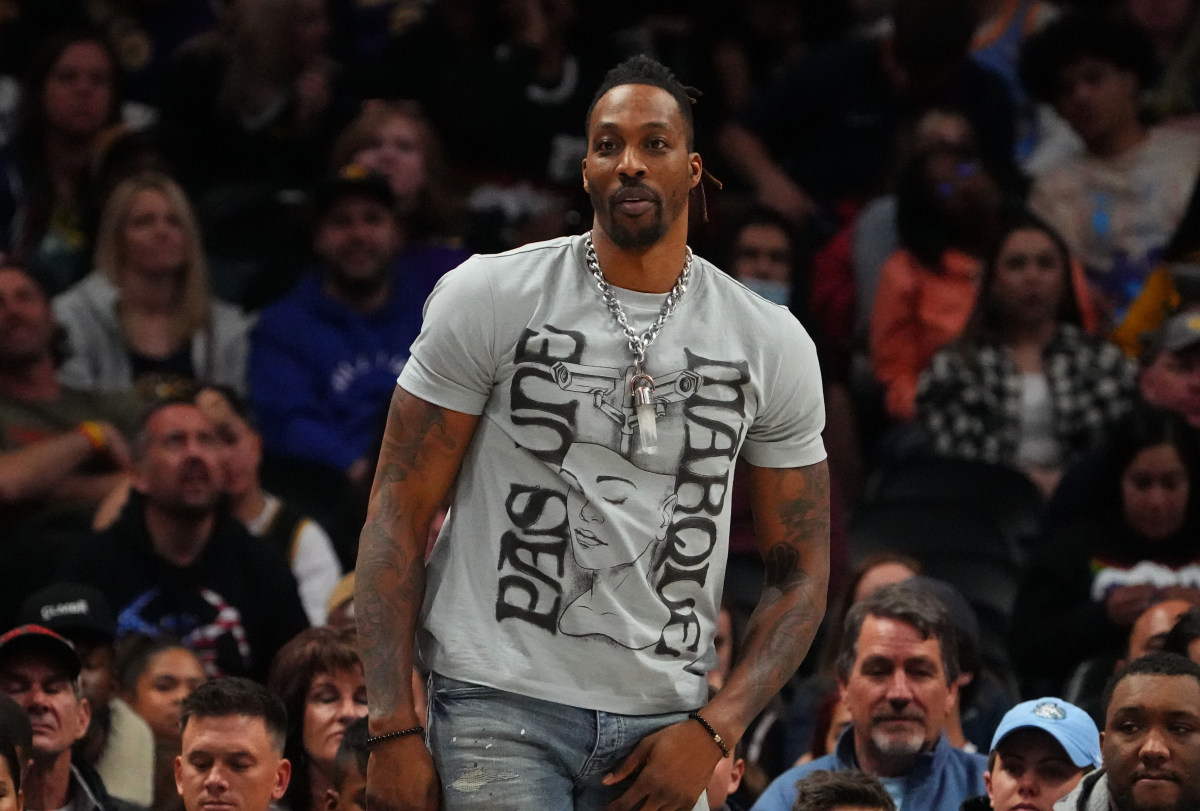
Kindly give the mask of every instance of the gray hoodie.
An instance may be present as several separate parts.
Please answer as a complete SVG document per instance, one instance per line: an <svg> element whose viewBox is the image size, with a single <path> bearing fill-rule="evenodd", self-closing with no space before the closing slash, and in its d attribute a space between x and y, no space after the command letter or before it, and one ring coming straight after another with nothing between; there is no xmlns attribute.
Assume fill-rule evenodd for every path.
<svg viewBox="0 0 1200 811"><path fill-rule="evenodd" d="M1058 801L1054 807L1055 811L1117 811L1116 807L1112 804L1108 789L1107 775L1103 769L1087 773L1073 791Z"/></svg>
<svg viewBox="0 0 1200 811"><path fill-rule="evenodd" d="M74 388L104 390L128 390L132 382L132 369L117 313L118 290L100 271L96 271L55 298L52 303L56 318L67 331L72 354L59 370L59 381ZM211 303L209 328L199 331L192 341L191 358L198 378L231 386L238 392L244 392L248 346L248 332L255 320L233 305L214 299Z"/></svg>

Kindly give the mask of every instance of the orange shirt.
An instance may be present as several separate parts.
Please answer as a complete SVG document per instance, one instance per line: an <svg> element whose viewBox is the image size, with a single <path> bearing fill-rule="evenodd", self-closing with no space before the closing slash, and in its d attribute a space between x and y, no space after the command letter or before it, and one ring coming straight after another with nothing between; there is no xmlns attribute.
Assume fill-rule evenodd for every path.
<svg viewBox="0 0 1200 811"><path fill-rule="evenodd" d="M885 404L888 414L896 420L909 421L914 418L914 403L918 378L936 352L959 335L974 307L981 264L978 260L964 253L951 249L943 253L941 262L943 273L936 273L920 263L912 254L902 248L892 253L882 268L871 319L869 352L875 376L885 388Z"/></svg>

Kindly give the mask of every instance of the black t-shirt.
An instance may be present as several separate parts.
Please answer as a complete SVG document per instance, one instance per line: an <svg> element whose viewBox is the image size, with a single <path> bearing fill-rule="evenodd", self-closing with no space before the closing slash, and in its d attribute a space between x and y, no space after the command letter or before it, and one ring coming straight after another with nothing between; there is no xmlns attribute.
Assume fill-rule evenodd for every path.
<svg viewBox="0 0 1200 811"><path fill-rule="evenodd" d="M219 512L207 545L196 560L186 567L174 566L154 552L144 518L144 500L135 493L117 523L105 532L86 540L66 568L70 579L94 585L105 594L117 614L118 635L135 632L178 635L200 657L210 675L241 675L264 681L272 658L283 644L308 625L292 573L280 550L253 536L223 510Z"/></svg>

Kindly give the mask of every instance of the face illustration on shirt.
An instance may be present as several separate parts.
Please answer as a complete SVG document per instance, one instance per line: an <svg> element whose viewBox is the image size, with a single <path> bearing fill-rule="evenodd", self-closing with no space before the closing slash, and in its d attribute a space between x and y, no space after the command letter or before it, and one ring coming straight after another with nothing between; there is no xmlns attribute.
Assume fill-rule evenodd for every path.
<svg viewBox="0 0 1200 811"><path fill-rule="evenodd" d="M573 555L583 569L600 570L631 563L639 558L653 541L664 538L677 497L674 492L675 478L671 475L650 472L637 467L619 454L601 445L585 443L574 443L563 460L562 473L570 487L566 497Z"/></svg>

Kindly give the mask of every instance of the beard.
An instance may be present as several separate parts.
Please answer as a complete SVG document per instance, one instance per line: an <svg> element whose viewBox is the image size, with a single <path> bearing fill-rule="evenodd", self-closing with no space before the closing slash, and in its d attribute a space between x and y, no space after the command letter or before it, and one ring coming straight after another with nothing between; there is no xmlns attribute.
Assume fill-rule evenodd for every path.
<svg viewBox="0 0 1200 811"><path fill-rule="evenodd" d="M662 239L669 229L669 224L664 215L663 201L656 194L653 199L653 211L635 221L616 215L616 204L612 197L606 198L593 186L589 188L588 194L602 229L618 248L633 250L649 248Z"/></svg>
<svg viewBox="0 0 1200 811"><path fill-rule="evenodd" d="M911 732L889 733L877 726L873 726L870 732L870 740L881 756L888 758L910 758L924 750L926 744L924 728L919 726L914 726Z"/></svg>
<svg viewBox="0 0 1200 811"><path fill-rule="evenodd" d="M352 300L360 300L372 297L389 284L393 274L393 264L396 254L385 251L378 248L355 244L347 247L347 252L355 254L342 257L340 262L338 257L324 256L327 265L323 279L343 296Z"/></svg>
<svg viewBox="0 0 1200 811"><path fill-rule="evenodd" d="M54 340L54 332L24 320L12 319L0 328L0 368L7 370L21 369L47 356L48 348ZM10 335L17 328L17 336Z"/></svg>
<svg viewBox="0 0 1200 811"><path fill-rule="evenodd" d="M1134 788L1136 784L1132 783L1120 787L1114 786L1110 778L1109 785L1115 807L1125 811L1189 811L1200 807L1200 788L1194 787L1189 790L1188 786L1183 783L1179 784L1179 793L1174 802L1165 803L1157 802L1150 804L1140 801L1135 797ZM1190 779L1184 776L1184 780Z"/></svg>

